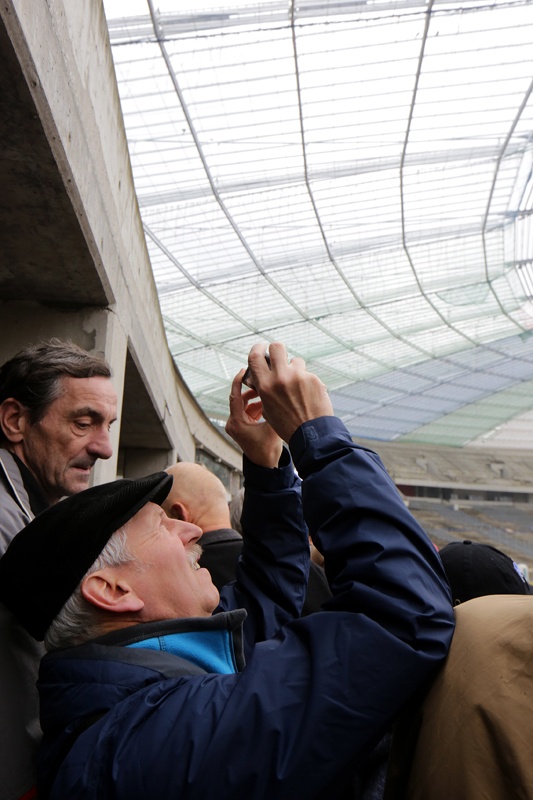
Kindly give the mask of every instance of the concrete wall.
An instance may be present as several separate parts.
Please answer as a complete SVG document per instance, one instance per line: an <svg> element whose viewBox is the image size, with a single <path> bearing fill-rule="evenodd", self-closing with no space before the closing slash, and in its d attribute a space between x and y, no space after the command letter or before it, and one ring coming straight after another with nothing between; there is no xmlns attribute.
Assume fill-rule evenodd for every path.
<svg viewBox="0 0 533 800"><path fill-rule="evenodd" d="M67 336L91 351L102 352L113 367L115 387L124 400L121 419L116 427L117 450L113 459L100 465L94 479L109 480L115 476L119 457L123 474L138 474L177 459L193 461L199 445L231 469L240 469L240 454L208 421L182 381L169 354L136 199L103 8L100 0L4 0L0 7L4 29L0 32L0 95L4 87L4 106L0 100L0 136L9 144L7 166L1 176L3 194L17 199L0 211L0 231L9 245L9 258L0 256L0 357L2 361L28 342L53 335Z"/></svg>

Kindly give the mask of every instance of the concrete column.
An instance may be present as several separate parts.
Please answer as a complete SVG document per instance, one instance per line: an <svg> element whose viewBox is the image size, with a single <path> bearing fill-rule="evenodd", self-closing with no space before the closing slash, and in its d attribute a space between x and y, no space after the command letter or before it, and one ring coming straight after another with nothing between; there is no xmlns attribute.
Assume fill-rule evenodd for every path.
<svg viewBox="0 0 533 800"><path fill-rule="evenodd" d="M175 451L170 451L158 449L150 449L142 448L138 449L132 448L126 448L121 453L122 471L123 477L133 479L145 476L165 469L173 463L175 463L175 458L173 458Z"/></svg>
<svg viewBox="0 0 533 800"><path fill-rule="evenodd" d="M116 479L119 448L120 422L122 411L124 392L124 384L127 348L127 337L120 324L117 316L109 310L94 312L91 316L91 324L95 323L96 345L95 350L102 353L112 369L112 380L117 396L117 421L111 426L111 441L113 449L113 454L110 459L97 461L93 470L91 486L111 481Z"/></svg>

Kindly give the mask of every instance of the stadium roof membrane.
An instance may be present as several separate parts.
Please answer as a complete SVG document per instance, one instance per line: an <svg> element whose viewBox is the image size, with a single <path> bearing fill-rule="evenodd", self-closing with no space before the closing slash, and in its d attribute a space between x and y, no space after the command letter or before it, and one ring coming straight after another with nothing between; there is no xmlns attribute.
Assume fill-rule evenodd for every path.
<svg viewBox="0 0 533 800"><path fill-rule="evenodd" d="M226 420L230 382L256 341L284 341L291 355L301 355L328 387L337 413L356 437L450 445L533 446L533 2L529 0L427 0L250 1L104 0L136 190L171 353L181 373L207 415L216 422Z"/></svg>

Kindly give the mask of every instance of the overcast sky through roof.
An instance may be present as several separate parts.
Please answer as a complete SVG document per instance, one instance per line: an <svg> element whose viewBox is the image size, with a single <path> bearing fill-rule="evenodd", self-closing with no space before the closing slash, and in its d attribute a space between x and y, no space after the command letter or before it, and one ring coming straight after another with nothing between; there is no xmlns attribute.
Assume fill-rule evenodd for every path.
<svg viewBox="0 0 533 800"><path fill-rule="evenodd" d="M533 146L533 2L388 0L363 2L189 2L138 0L104 0L136 187L170 349L179 369L207 414L215 421L226 419L229 384L255 341L284 341L292 355L301 355L329 387L334 406L355 436L457 445L488 443L522 447L533 442L532 266Z"/></svg>

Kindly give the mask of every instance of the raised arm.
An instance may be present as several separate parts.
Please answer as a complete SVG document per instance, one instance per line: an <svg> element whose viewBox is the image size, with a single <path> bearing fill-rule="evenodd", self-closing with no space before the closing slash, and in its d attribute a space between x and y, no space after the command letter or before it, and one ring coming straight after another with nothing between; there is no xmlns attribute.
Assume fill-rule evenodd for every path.
<svg viewBox="0 0 533 800"><path fill-rule="evenodd" d="M230 415L226 428L243 450L243 469L245 480L245 497L241 522L243 530L243 554L237 567L236 582L222 589L220 607L225 610L237 607L245 607L249 614L245 627L245 645L247 654L255 643L276 635L283 624L299 616L305 599L309 567L309 549L307 528L303 518L301 498L301 482L296 474L288 452L279 436L262 417L262 405L254 389L242 389L243 369L233 381L230 399Z"/></svg>
<svg viewBox="0 0 533 800"><path fill-rule="evenodd" d="M443 619L450 617L450 604L444 572L432 543L405 506L393 482L376 454L355 444L341 421L334 417L330 399L320 379L307 371L301 358L288 362L285 347L279 343L270 344L270 368L264 358L264 347L258 344L250 351L249 362L254 384L262 402L262 410L272 429L289 444L294 463L303 481L304 512L312 539L325 556L325 569L335 598L327 607L352 611L359 608L405 641L433 634L439 627L435 625L437 607Z"/></svg>

